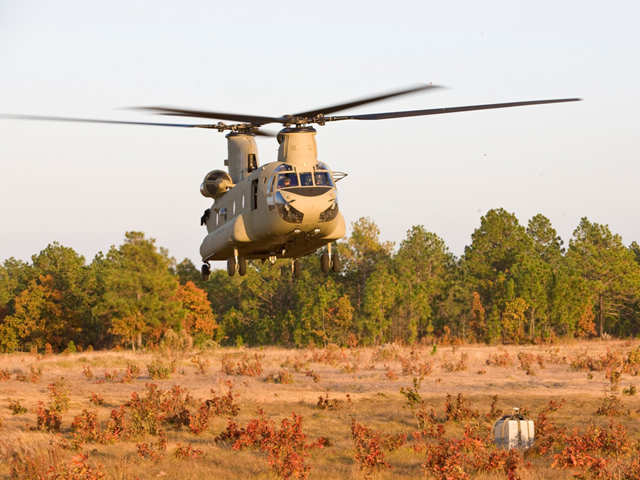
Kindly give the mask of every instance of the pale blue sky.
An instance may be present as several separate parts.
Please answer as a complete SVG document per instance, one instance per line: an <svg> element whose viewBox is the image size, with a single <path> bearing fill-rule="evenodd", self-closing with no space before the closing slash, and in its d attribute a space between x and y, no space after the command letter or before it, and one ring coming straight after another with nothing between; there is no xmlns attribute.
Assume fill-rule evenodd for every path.
<svg viewBox="0 0 640 480"><path fill-rule="evenodd" d="M523 224L538 211L548 216L567 243L581 216L610 225L627 243L640 239L640 137L639 3L582 1L386 2L209 2L86 2L0 1L0 112L142 120L160 120L119 107L163 104L267 115L284 114L423 82L442 84L449 89L361 107L357 113L579 96L584 102L372 122L342 122L317 128L320 159L350 175L340 183L340 205L348 222L369 215L379 224L384 239L399 242L411 225L422 224L442 237L456 254L460 254L487 209L500 206L517 214ZM204 233L198 218L210 202L197 191L203 175L226 159L225 138L217 132L147 127L65 124L0 120L0 260L11 256L26 259L55 239L78 250L90 260L97 251L121 242L126 230L143 230L176 256L199 262L198 249ZM275 140L258 139L261 163L275 160Z"/></svg>

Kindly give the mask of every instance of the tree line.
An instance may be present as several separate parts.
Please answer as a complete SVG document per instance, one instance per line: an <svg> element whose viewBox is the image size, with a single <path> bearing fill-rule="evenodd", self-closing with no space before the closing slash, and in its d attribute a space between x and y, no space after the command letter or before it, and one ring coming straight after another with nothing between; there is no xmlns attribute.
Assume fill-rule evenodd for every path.
<svg viewBox="0 0 640 480"><path fill-rule="evenodd" d="M229 277L224 270L214 270L206 283L188 258L178 263L141 232L127 232L123 243L97 255L89 264L73 249L53 242L27 262L9 258L0 265L0 351L52 349L56 351L95 348L139 348L157 345L170 331L199 344L305 346L331 344L371 345L394 341L409 343L452 341L498 343L552 342L561 339L613 335L621 337L640 335L640 246L635 242L628 246L606 226L582 218L566 248L548 218L539 213L522 226L514 214L495 208L484 215L463 254L457 259L439 236L418 225L411 228L398 246L380 240L378 226L366 217L353 223L350 237L334 246L343 261L340 273L322 274L318 254L304 258L301 277L293 280L289 261L251 262L246 276Z"/></svg>

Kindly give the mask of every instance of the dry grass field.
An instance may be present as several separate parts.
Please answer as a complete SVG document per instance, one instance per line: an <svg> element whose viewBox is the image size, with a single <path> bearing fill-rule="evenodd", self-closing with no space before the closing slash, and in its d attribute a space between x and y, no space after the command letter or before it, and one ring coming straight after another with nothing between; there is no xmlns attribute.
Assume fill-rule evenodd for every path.
<svg viewBox="0 0 640 480"><path fill-rule="evenodd" d="M605 475L609 478L637 478L640 431L640 395L634 395L640 369L640 341L596 341L550 346L397 346L343 349L336 347L296 350L278 348L244 349L223 348L201 352L94 352L54 355L13 354L0 356L0 478L93 479L177 478L186 479L277 478L277 474L306 472L310 478L466 478L462 467L468 456L488 447L477 440L500 415L520 406L534 419L550 400L566 403L548 417L556 431L547 434L549 451L527 451L523 457L495 458L493 466L464 467L472 478L507 478L510 462L521 462L511 470L511 478L534 479ZM597 413L606 398L613 396L623 403ZM159 387L154 400L146 394L149 383ZM300 415L303 440L291 414ZM351 428L361 424L379 433L363 429L354 435ZM187 392L163 393L178 384ZM591 423L601 428L584 435ZM447 393L452 396L448 412L445 407ZM457 394L462 394L463 405L455 405ZM87 414L83 410L96 413L95 424ZM118 410L127 421L114 419ZM131 402L134 391L140 400ZM491 413L492 398L498 396ZM445 434L433 433L443 427Z"/></svg>

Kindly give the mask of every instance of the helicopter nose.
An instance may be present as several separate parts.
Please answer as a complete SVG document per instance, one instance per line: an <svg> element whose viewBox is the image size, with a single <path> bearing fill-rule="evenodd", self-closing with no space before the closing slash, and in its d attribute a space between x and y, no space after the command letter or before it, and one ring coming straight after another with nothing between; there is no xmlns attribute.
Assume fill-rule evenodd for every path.
<svg viewBox="0 0 640 480"><path fill-rule="evenodd" d="M327 194L317 197L307 197L295 195L295 198L286 198L289 204L304 215L303 223L308 225L315 224L324 220L321 218L324 212L334 209L337 209L337 200L335 192L327 192Z"/></svg>

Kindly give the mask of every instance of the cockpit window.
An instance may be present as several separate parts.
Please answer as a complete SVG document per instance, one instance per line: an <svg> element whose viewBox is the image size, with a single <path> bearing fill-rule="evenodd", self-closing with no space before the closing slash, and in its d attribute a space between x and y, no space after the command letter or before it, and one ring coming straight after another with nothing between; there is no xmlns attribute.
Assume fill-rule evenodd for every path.
<svg viewBox="0 0 640 480"><path fill-rule="evenodd" d="M296 173L286 173L278 175L278 188L294 187L298 186L298 178Z"/></svg>
<svg viewBox="0 0 640 480"><path fill-rule="evenodd" d="M315 179L315 184L318 186L333 186L333 184L330 173L329 172L323 171L316 171L314 175Z"/></svg>
<svg viewBox="0 0 640 480"><path fill-rule="evenodd" d="M308 172L303 172L305 173L300 173L300 182L302 186L313 186L313 177L312 173Z"/></svg>
<svg viewBox="0 0 640 480"><path fill-rule="evenodd" d="M274 171L277 172L288 171L292 171L294 170L292 166L288 164L282 164L277 167L276 167Z"/></svg>

